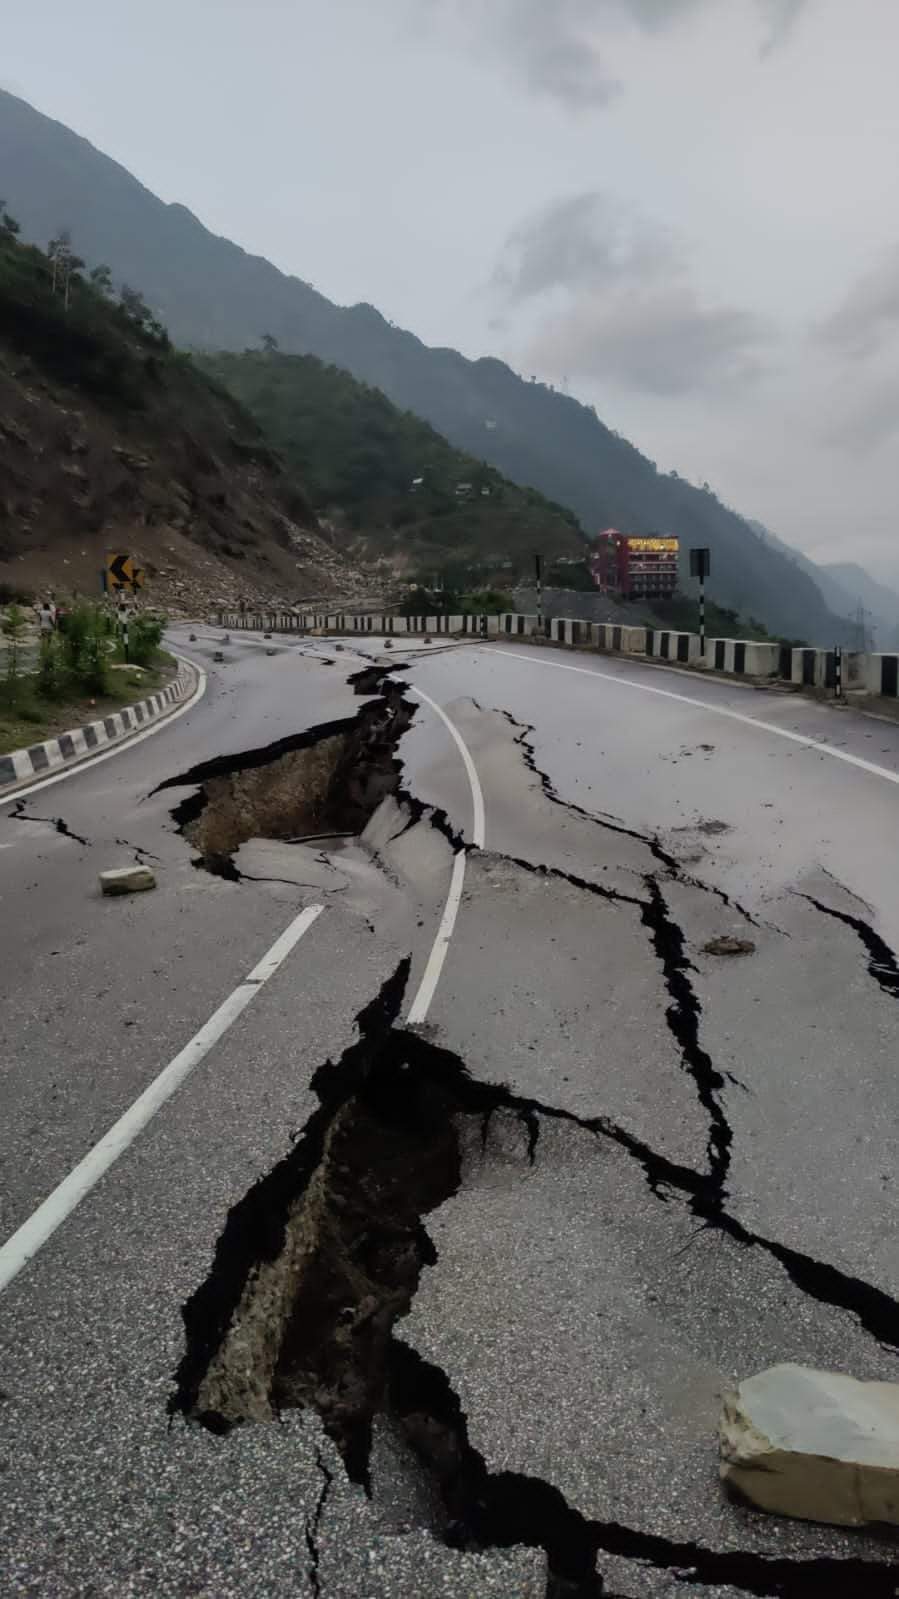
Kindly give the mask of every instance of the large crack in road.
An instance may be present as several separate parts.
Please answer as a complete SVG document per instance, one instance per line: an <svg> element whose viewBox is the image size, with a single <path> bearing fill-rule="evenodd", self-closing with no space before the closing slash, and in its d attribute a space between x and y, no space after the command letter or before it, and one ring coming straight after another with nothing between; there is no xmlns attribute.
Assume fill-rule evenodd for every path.
<svg viewBox="0 0 899 1599"><path fill-rule="evenodd" d="M216 875L237 882L242 875L233 858L240 845L255 837L301 842L310 836L353 836L361 832L384 798L399 795L402 765L395 752L417 709L391 674L401 668L361 670L348 679L358 695L372 696L356 715L312 727L259 748L206 761L159 784L154 793L179 786L193 789L170 813L180 834L199 851L196 863Z"/></svg>
<svg viewBox="0 0 899 1599"><path fill-rule="evenodd" d="M485 1149L491 1121L508 1116L525 1127L532 1162L539 1160L539 1123L546 1118L611 1139L640 1162L653 1190L686 1193L695 1212L743 1245L764 1248L816 1297L854 1311L868 1330L897 1343L899 1305L880 1292L749 1232L722 1212L715 1180L670 1163L603 1119L582 1118L475 1078L459 1057L397 1024L410 969L406 960L357 1019L358 1038L337 1061L320 1067L311 1083L320 1103L293 1149L230 1212L208 1277L184 1308L186 1345L170 1407L222 1434L243 1421L272 1419L282 1408L312 1407L341 1452L349 1477L370 1491L372 1424L382 1414L402 1438L444 1507L439 1533L451 1547L474 1549L520 1545L545 1549L550 1569L547 1599L593 1599L604 1591L595 1563L602 1552L668 1569L692 1586L730 1584L750 1594L817 1599L823 1585L876 1598L896 1593L893 1567L859 1559L788 1560L706 1548L583 1517L549 1481L519 1473L491 1471L469 1440L466 1417L446 1374L402 1341L395 1331L411 1304L422 1269L438 1261L423 1218L459 1190L466 1125L477 1131Z"/></svg>
<svg viewBox="0 0 899 1599"><path fill-rule="evenodd" d="M643 894L628 895L554 867L502 856L522 870L558 879L640 916L669 996L665 1017L708 1123L708 1168L702 1172L668 1158L605 1115L584 1117L479 1079L458 1056L398 1022L411 966L406 958L357 1018L357 1038L336 1062L326 1061L311 1080L319 1104L288 1153L229 1213L208 1276L184 1307L185 1347L170 1408L220 1434L243 1422L270 1420L286 1407L312 1408L339 1450L350 1478L370 1492L373 1421L385 1417L443 1509L435 1532L451 1547L485 1549L524 1545L545 1550L549 1568L547 1599L593 1599L605 1591L596 1560L603 1554L668 1571L686 1586L728 1585L751 1595L815 1599L826 1590L895 1599L894 1567L866 1559L783 1559L736 1551L723 1552L584 1517L553 1484L537 1476L491 1470L469 1439L466 1415L446 1373L404 1342L397 1329L410 1309L423 1270L438 1261L424 1218L460 1191L465 1142L476 1129L486 1155L493 1121L507 1117L524 1129L531 1164L540 1160L540 1128L545 1120L610 1141L638 1164L654 1200L684 1203L704 1227L768 1255L805 1295L851 1314L883 1347L899 1348L899 1304L883 1290L748 1228L727 1210L727 1179L733 1135L723 1107L725 1079L701 1043L701 1006L691 982L685 935L672 916L661 882L684 880L677 862L653 839L612 825L646 846L658 870L643 873ZM435 826L455 850L473 851L443 813L423 805L404 788L397 746L415 711L401 685L380 669L356 675L357 691L377 696L355 716L236 757L208 763L163 784L197 787L172 813L208 870L240 877L231 857L242 841L258 835L289 839L325 832L358 832L388 795L405 815L400 833L422 821ZM318 1535L332 1481L322 1459L323 1493L305 1523L310 1588L320 1594ZM865 926L873 974L890 993L894 956Z"/></svg>

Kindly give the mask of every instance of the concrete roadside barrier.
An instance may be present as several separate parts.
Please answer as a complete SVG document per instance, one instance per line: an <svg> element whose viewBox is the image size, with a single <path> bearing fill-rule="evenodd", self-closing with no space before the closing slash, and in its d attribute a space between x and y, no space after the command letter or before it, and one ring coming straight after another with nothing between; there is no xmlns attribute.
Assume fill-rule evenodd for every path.
<svg viewBox="0 0 899 1599"><path fill-rule="evenodd" d="M879 661L896 664L899 657L870 655L861 652L842 650L840 654L841 686L844 693L848 689L862 689L874 694L896 695L896 667L888 664L885 671L872 664ZM791 681L798 686L813 689L835 691L837 683L837 653L835 649L828 650L804 647L791 651Z"/></svg>
<svg viewBox="0 0 899 1599"><path fill-rule="evenodd" d="M698 664L701 658L699 637L690 633L658 629L645 629L646 641L645 650L646 656L681 664Z"/></svg>
<svg viewBox="0 0 899 1599"><path fill-rule="evenodd" d="M641 655L646 653L646 628L628 625L601 623L593 624L593 631L597 648L609 652Z"/></svg>
<svg viewBox="0 0 899 1599"><path fill-rule="evenodd" d="M86 759L103 748L123 741L172 711L193 693L198 683L198 673L186 662L179 666L178 674L161 689L145 699L112 714L28 747L0 755L0 795L10 792L22 784Z"/></svg>
<svg viewBox="0 0 899 1599"><path fill-rule="evenodd" d="M707 640L705 657L700 659L706 668L739 676L768 677L777 675L781 668L781 646L775 642L768 643L745 640L715 638Z"/></svg>
<svg viewBox="0 0 899 1599"><path fill-rule="evenodd" d="M878 652L866 656L866 678L865 685L871 694L894 699L899 697L899 654Z"/></svg>

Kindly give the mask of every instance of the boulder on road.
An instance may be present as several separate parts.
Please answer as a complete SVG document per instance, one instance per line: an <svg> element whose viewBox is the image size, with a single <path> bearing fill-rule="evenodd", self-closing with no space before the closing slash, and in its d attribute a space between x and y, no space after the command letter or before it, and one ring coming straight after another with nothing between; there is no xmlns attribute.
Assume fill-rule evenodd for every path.
<svg viewBox="0 0 899 1599"><path fill-rule="evenodd" d="M152 869L144 865L135 865L128 867L108 870L100 873L100 882L102 893L106 895L118 895L149 890L156 887L156 878Z"/></svg>
<svg viewBox="0 0 899 1599"><path fill-rule="evenodd" d="M779 1365L745 1381L725 1399L720 1425L721 1477L725 1483L758 1509L806 1520L848 1525L878 1522L899 1525L899 1383L862 1382L848 1376L791 1365Z"/></svg>

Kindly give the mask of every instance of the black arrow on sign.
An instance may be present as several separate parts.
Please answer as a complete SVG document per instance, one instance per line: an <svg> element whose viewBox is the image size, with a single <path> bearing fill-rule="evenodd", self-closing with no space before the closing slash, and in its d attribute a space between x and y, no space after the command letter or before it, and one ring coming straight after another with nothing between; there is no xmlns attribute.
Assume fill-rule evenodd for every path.
<svg viewBox="0 0 899 1599"><path fill-rule="evenodd" d="M131 582L131 572L130 559L129 555L117 554L108 562L108 573L113 582L118 586L123 586Z"/></svg>

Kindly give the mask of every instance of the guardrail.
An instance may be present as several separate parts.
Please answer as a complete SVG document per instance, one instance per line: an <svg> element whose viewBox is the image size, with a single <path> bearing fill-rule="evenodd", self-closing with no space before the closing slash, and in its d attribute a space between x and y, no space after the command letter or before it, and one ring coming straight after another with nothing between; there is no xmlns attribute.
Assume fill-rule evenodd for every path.
<svg viewBox="0 0 899 1599"><path fill-rule="evenodd" d="M899 699L899 654L867 653L841 649L793 648L775 642L720 638L706 638L704 654L699 636L680 631L559 618L547 619L516 613L409 617L393 615L329 613L253 613L219 612L216 621L226 629L283 633L372 634L380 636L450 636L541 640L566 647L643 657L736 677L781 681L839 696L848 690Z"/></svg>

